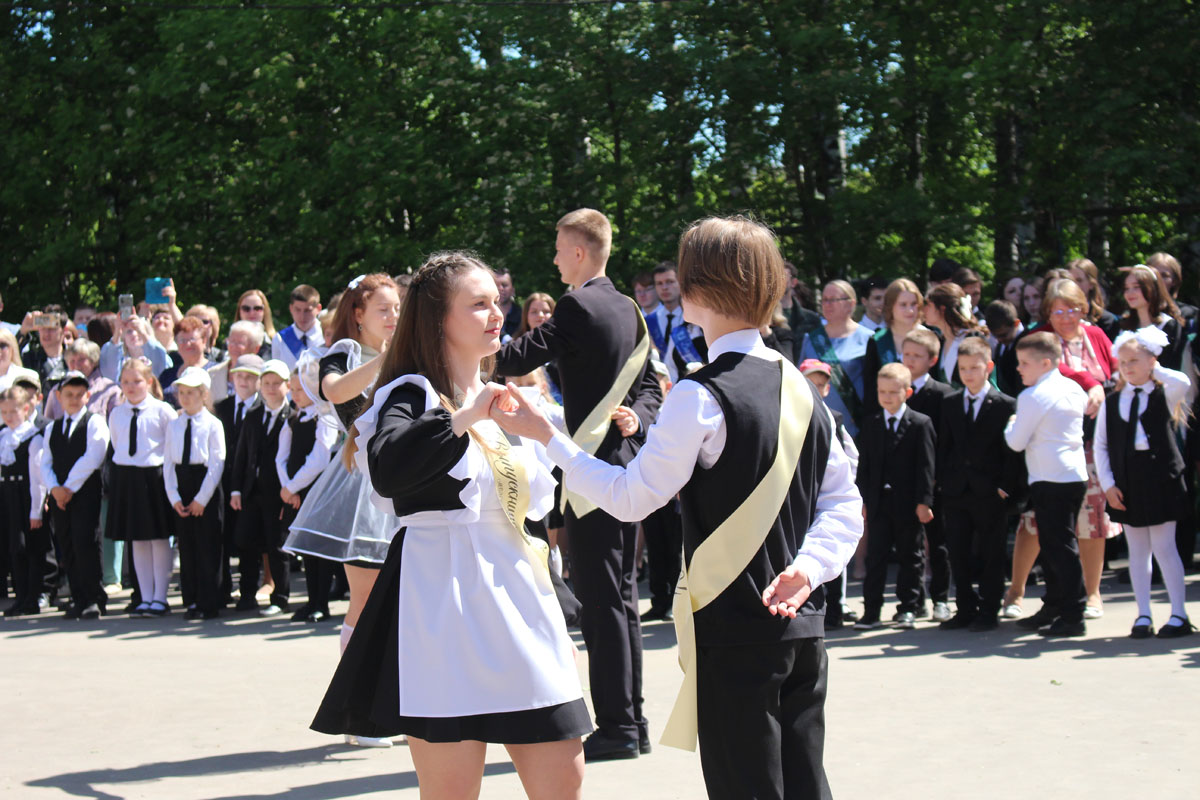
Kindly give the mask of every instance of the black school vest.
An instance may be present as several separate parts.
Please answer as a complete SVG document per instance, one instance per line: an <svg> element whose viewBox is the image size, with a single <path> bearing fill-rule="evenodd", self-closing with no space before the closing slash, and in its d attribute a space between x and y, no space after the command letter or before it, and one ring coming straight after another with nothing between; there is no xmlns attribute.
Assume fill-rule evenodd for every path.
<svg viewBox="0 0 1200 800"><path fill-rule="evenodd" d="M60 484L64 484L74 464L87 452L87 428L93 412L85 411L78 421L72 425L69 436L64 438L61 433L62 418L49 423L48 445L52 458L52 470ZM86 489L95 481L99 481L99 470L95 470L82 488Z"/></svg>
<svg viewBox="0 0 1200 800"><path fill-rule="evenodd" d="M23 441L14 449L14 463L10 465L0 465L0 480L6 489L11 488L17 492L23 492L27 499L29 492L28 483L30 475L29 470L29 452L31 441L39 434L35 433ZM10 483L20 485L10 487Z"/></svg>
<svg viewBox="0 0 1200 800"><path fill-rule="evenodd" d="M279 492L280 486L278 475L275 465L275 457L278 451L279 436L284 425L288 424L288 419L280 420L278 414L269 428L264 428L259 444L259 451L257 465L256 483L260 490L264 491L266 496L276 499ZM258 413L264 414L261 408ZM261 419L257 424L262 425ZM280 414L285 413L281 409Z"/></svg>
<svg viewBox="0 0 1200 800"><path fill-rule="evenodd" d="M1145 401L1147 405L1140 418L1149 443L1149 454L1156 474L1151 478L1158 482L1170 482L1178 479L1183 472L1184 464L1173 430L1163 388L1158 384L1149 394ZM1119 413L1119 392L1113 392L1107 397L1105 422L1110 461L1116 485L1124 490L1129 487L1127 442L1129 422L1122 419Z"/></svg>
<svg viewBox="0 0 1200 800"><path fill-rule="evenodd" d="M727 434L722 455L709 470L698 465L680 494L685 560L689 565L696 548L742 503L768 472L778 449L780 371L778 363L739 353L727 353L685 379L695 381L710 391L722 408ZM754 558L722 594L695 614L696 644L712 646L751 644L824 636L824 589L817 587L794 619L770 616L760 597L772 580L793 561L816 514L816 503L831 448L832 426L822 401L814 392L812 420L789 493L768 535Z"/></svg>
<svg viewBox="0 0 1200 800"><path fill-rule="evenodd" d="M307 420L301 421L298 416L293 416L287 421L291 428L291 444L287 464L287 474L289 478L294 477L305 461L315 445L317 421L316 417Z"/></svg>

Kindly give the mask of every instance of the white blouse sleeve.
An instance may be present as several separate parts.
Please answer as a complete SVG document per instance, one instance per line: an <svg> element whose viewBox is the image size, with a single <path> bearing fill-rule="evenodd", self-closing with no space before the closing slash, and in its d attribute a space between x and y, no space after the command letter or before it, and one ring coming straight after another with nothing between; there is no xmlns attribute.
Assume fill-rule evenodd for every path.
<svg viewBox="0 0 1200 800"><path fill-rule="evenodd" d="M193 500L203 506L208 505L221 481L226 455L223 427L215 417L211 417L209 423L206 469L205 479Z"/></svg>
<svg viewBox="0 0 1200 800"><path fill-rule="evenodd" d="M1106 492L1115 485L1115 478L1111 468L1111 464L1107 441L1107 421L1106 410L1108 402L1116 402L1119 411L1120 405L1120 393L1116 393L1104 400L1097 415L1093 441L1093 455L1099 481L1102 489Z"/></svg>
<svg viewBox="0 0 1200 800"><path fill-rule="evenodd" d="M181 503L181 496L178 490L178 482L175 467L177 463L175 453L174 440L177 436L182 437L182 433L177 434L173 425L168 425L164 442L164 461L162 467L163 482L169 502L173 506L177 503Z"/></svg>
<svg viewBox="0 0 1200 800"><path fill-rule="evenodd" d="M42 462L44 450L48 453L49 448L45 447L45 440L41 433L32 438L28 451L30 496L31 500L30 520L38 520L42 519L47 490L43 475Z"/></svg>
<svg viewBox="0 0 1200 800"><path fill-rule="evenodd" d="M835 429L832 434L828 461L818 494L815 515L793 564L808 576L810 585L814 588L837 577L853 557L863 532L862 500L849 459L838 440Z"/></svg>

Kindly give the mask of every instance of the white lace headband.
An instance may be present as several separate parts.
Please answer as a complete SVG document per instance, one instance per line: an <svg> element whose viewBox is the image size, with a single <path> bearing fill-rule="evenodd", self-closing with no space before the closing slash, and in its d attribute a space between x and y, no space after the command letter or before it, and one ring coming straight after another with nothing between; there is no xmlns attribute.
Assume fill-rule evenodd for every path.
<svg viewBox="0 0 1200 800"><path fill-rule="evenodd" d="M1160 329L1151 325L1139 329L1135 331L1124 331L1118 335L1112 346L1112 351L1114 358L1118 357L1119 350L1126 342L1135 341L1157 358L1169 343L1167 335Z"/></svg>
<svg viewBox="0 0 1200 800"><path fill-rule="evenodd" d="M353 279L348 285L348 290L352 290L356 289L361 282L365 279L366 275L360 275Z"/></svg>

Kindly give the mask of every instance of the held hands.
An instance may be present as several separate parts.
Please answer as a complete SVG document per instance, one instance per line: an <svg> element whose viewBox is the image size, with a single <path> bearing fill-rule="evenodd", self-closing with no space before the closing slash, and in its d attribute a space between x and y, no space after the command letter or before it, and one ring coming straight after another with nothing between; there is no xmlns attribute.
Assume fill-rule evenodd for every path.
<svg viewBox="0 0 1200 800"><path fill-rule="evenodd" d="M808 576L796 566L792 565L779 574L762 594L762 601L772 615L793 618L797 617L797 610L805 603L812 591Z"/></svg>
<svg viewBox="0 0 1200 800"><path fill-rule="evenodd" d="M60 510L65 510L73 496L73 492L65 487L59 486L51 489L51 494L55 502Z"/></svg>
<svg viewBox="0 0 1200 800"><path fill-rule="evenodd" d="M299 495L290 491L286 487L282 487L280 493L280 497L284 504L290 506L295 509L298 509L301 503L301 499Z"/></svg>
<svg viewBox="0 0 1200 800"><path fill-rule="evenodd" d="M637 433L640 427L640 420L635 412L631 409L625 406L618 406L611 417L620 431L622 436L627 438Z"/></svg>
<svg viewBox="0 0 1200 800"><path fill-rule="evenodd" d="M922 504L918 504L916 510L916 514L919 521L924 524L929 523L934 517L932 510L929 505Z"/></svg>
<svg viewBox="0 0 1200 800"><path fill-rule="evenodd" d="M504 430L509 433L538 441L545 445L549 442L555 430L553 426L536 406L530 404L525 400L518 387L510 382L507 387L506 395L493 405L490 412L493 420Z"/></svg>
<svg viewBox="0 0 1200 800"><path fill-rule="evenodd" d="M189 516L188 508L184 506L181 502L174 502L172 506L176 513L181 517L185 517Z"/></svg>
<svg viewBox="0 0 1200 800"><path fill-rule="evenodd" d="M451 415L452 429L456 436L461 436L475 423L487 418L491 414L493 405L497 399L506 395L505 388L498 384L489 382L482 387L469 401Z"/></svg>
<svg viewBox="0 0 1200 800"><path fill-rule="evenodd" d="M190 516L198 517L202 517L205 510L205 506L193 500L185 509Z"/></svg>
<svg viewBox="0 0 1200 800"><path fill-rule="evenodd" d="M1123 494L1119 488L1114 486L1105 491L1106 498L1110 506L1117 510L1127 510L1123 503Z"/></svg>

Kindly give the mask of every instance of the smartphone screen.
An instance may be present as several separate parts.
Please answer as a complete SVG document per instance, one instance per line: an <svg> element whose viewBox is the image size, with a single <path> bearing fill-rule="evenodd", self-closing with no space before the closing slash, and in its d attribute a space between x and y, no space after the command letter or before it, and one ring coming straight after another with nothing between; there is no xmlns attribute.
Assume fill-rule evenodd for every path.
<svg viewBox="0 0 1200 800"><path fill-rule="evenodd" d="M128 320L132 318L134 309L133 294L123 294L119 296L119 316L122 321Z"/></svg>

